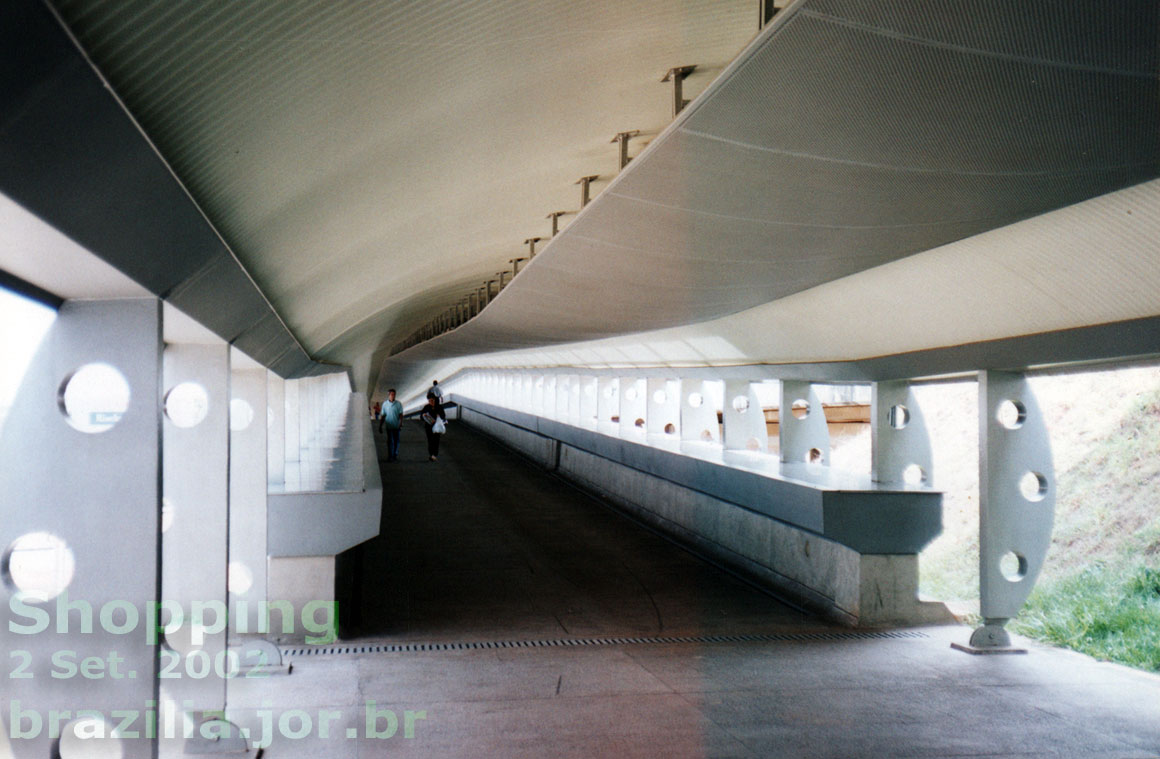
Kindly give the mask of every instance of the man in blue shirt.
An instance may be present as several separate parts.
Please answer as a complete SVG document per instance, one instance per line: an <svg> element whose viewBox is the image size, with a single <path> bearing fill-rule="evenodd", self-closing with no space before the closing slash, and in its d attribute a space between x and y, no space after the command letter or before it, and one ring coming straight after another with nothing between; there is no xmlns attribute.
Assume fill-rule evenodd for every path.
<svg viewBox="0 0 1160 759"><path fill-rule="evenodd" d="M388 462L397 461L400 438L400 430L403 412L403 406L396 398L396 389L389 389L387 401L382 404L379 426L380 433L386 430L388 449Z"/></svg>

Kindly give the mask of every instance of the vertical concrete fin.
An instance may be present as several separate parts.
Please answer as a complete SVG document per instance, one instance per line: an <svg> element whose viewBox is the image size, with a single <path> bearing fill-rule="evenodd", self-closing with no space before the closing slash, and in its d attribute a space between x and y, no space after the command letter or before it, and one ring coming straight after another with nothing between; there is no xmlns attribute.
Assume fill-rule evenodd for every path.
<svg viewBox="0 0 1160 759"><path fill-rule="evenodd" d="M980 580L981 613L987 624L1002 625L1017 614L1034 586L1049 547L1053 524L1056 485L1048 430L1032 390L1023 374L987 371L979 374Z"/></svg>
<svg viewBox="0 0 1160 759"><path fill-rule="evenodd" d="M907 481L907 470L917 466L922 484L930 484L933 480L933 459L930 439L923 414L913 389L907 381L876 382L872 386L871 416L872 454L872 477L874 481L884 483L902 483Z"/></svg>

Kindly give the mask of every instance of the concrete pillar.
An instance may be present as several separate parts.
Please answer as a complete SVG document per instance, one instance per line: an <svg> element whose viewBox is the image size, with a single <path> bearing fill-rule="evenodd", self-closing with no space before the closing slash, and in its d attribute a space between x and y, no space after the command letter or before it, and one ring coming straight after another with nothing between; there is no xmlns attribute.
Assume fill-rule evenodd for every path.
<svg viewBox="0 0 1160 759"><path fill-rule="evenodd" d="M726 450L735 450L768 451L768 437L764 418L759 400L749 381L745 380L726 380L723 415L724 435L724 446Z"/></svg>
<svg viewBox="0 0 1160 759"><path fill-rule="evenodd" d="M680 431L681 385L679 380L662 378L648 378L647 383L647 432L651 435L671 435L679 438Z"/></svg>
<svg viewBox="0 0 1160 759"><path fill-rule="evenodd" d="M620 420L619 425L621 437L644 437L647 433L647 381L643 378L621 378L619 383L620 393Z"/></svg>
<svg viewBox="0 0 1160 759"><path fill-rule="evenodd" d="M231 370L229 477L229 550L228 585L232 628L240 632L259 633L265 622L259 618L259 604L267 599L266 501L268 492L267 463L267 427L261 415L267 405L267 377L265 368L248 368Z"/></svg>
<svg viewBox="0 0 1160 759"><path fill-rule="evenodd" d="M720 443L720 432L712 394L705 381L685 379L681 382L680 412L681 416L680 429L681 439L685 441Z"/></svg>
<svg viewBox="0 0 1160 759"><path fill-rule="evenodd" d="M813 463L825 465L830 462L830 448L829 433L820 399L809 382L795 381L782 381L779 408L779 444L781 461L787 463Z"/></svg>
<svg viewBox="0 0 1160 759"><path fill-rule="evenodd" d="M209 657L210 662L224 661L227 649L227 630L218 626L217 614L226 615L229 519L229 471L230 347L223 341L218 344L178 344L166 346L163 357L165 398L163 419L162 600L177 602L187 618L192 616L194 604L208 608L203 617L205 628L218 631L195 635L191 620L165 637L170 650L163 656L178 660L173 670L184 673L190 656ZM176 678L163 684L169 697L177 704L187 704L187 713L224 709L227 683L211 666L204 678Z"/></svg>

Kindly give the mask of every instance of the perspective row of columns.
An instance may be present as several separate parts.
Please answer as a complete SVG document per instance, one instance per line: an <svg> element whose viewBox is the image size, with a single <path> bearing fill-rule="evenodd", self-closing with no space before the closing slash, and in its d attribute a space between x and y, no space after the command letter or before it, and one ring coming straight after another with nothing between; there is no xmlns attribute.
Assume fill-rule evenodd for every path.
<svg viewBox="0 0 1160 759"><path fill-rule="evenodd" d="M469 370L444 382L452 394L642 442L675 441L718 445L724 450L769 453L766 417L756 389L760 382L737 379L711 380L664 377L623 377L565 372ZM979 371L980 590L982 624L970 640L975 650L1008 649L1011 643L1004 626L1019 611L1034 586L1049 546L1053 523L1055 491L1053 464L1047 427L1025 375L1013 372ZM871 480L879 487L927 487L933 480L934 468L930 435L911 382L903 381L871 382ZM784 463L829 466L829 429L815 382L782 379L778 384L778 459Z"/></svg>
<svg viewBox="0 0 1160 759"><path fill-rule="evenodd" d="M150 705L176 719L176 736L190 753L246 747L241 735L222 720L231 680L246 673L281 671L278 648L267 640L268 610L278 603L267 596L267 498L271 487L285 487L286 473L318 456L311 451L333 433L336 415L346 414L351 389L345 373L286 381L247 359L238 364L236 351L226 344L165 344L162 302L152 299L65 302L26 375L0 438L0 456L19 464L0 471L0 546L3 550L0 639L6 649L27 657L27 676L6 680L2 719L22 732L11 748L15 756L49 756L63 726L45 722L50 712L80 717L79 710L106 715ZM59 652L67 650L74 662L104 662L104 677L60 677ZM118 740L106 726L119 757L154 757L157 740ZM299 610L282 607L272 616L284 631L286 613L300 625Z"/></svg>

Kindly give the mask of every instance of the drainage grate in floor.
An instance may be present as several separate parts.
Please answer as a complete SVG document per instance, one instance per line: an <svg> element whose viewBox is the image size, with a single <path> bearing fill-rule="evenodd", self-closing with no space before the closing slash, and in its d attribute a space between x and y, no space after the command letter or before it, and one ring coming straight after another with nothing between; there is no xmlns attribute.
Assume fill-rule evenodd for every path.
<svg viewBox="0 0 1160 759"><path fill-rule="evenodd" d="M284 656L311 656L404 653L516 648L635 645L689 643L778 642L868 640L885 639L927 639L929 635L915 631L882 631L876 632L771 633L764 634L593 638L435 643L406 643L398 644L289 647L281 649Z"/></svg>

